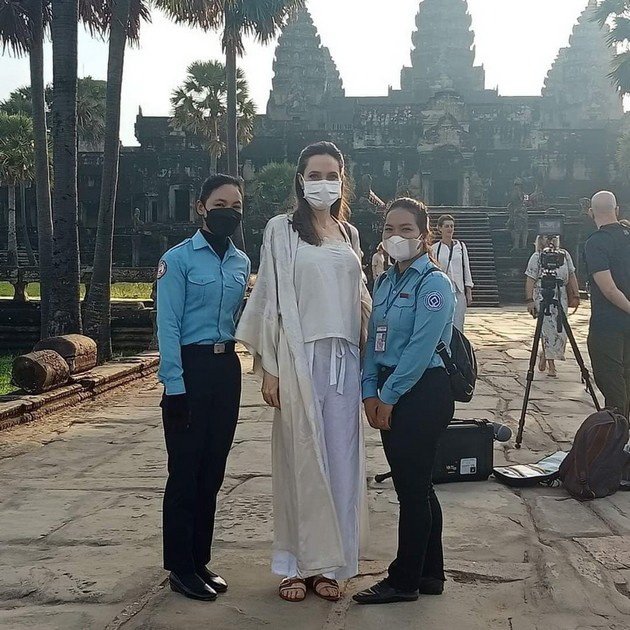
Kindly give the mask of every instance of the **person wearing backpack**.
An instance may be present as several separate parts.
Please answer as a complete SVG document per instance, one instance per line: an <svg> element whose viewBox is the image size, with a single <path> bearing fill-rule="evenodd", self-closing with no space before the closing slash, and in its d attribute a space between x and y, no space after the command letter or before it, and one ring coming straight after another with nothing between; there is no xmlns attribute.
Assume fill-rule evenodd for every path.
<svg viewBox="0 0 630 630"><path fill-rule="evenodd" d="M364 405L368 421L373 428L379 429L400 505L398 551L397 556L390 566L387 578L368 589L355 595L354 600L361 604L381 604L418 599L419 593L441 594L445 580L442 547L442 511L432 485L431 475L439 439L454 415L454 395L450 376L438 351L438 346L448 361L455 307L455 291L448 277L438 269L431 254L428 215L425 205L410 198L401 198L392 202L387 212L383 234L384 249L396 263L381 278L375 287L372 316L369 324L362 380Z"/></svg>
<svg viewBox="0 0 630 630"><path fill-rule="evenodd" d="M591 235L585 245L585 255L591 291L591 316L588 340L588 346L595 382L604 396L606 408L617 409L627 418L630 413L630 225L618 219L619 210L614 194L607 191L600 191L592 199L590 213L599 230Z"/></svg>

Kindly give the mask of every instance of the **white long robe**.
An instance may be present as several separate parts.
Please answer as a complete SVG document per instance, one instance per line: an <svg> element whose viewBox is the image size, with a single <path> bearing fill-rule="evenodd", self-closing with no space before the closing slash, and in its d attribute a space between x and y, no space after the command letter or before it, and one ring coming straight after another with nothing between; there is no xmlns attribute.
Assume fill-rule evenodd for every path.
<svg viewBox="0 0 630 630"><path fill-rule="evenodd" d="M272 453L274 518L274 550L288 551L296 557L300 576L305 577L334 572L346 564L336 511L323 460L320 411L314 400L312 377L302 334L293 275L299 235L291 228L287 214L270 219L265 231L257 280L236 332L236 338L246 346L254 358L254 365L279 378L281 411L276 410L273 424ZM366 329L371 304L367 289L361 280L362 310L362 329ZM360 530L362 542L367 532L367 511L366 488L363 486ZM361 447L360 451L362 478L365 479L365 461L361 421L358 417ZM353 248L360 258L358 232L350 225Z"/></svg>

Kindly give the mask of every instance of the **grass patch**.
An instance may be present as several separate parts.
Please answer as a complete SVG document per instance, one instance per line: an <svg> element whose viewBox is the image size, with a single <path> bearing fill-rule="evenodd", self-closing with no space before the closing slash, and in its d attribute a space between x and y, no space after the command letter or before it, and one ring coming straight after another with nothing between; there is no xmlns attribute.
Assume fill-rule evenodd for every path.
<svg viewBox="0 0 630 630"><path fill-rule="evenodd" d="M6 354L4 355L0 355L0 395L8 394L18 389L10 383L11 379L12 363L14 358L14 354Z"/></svg>
<svg viewBox="0 0 630 630"><path fill-rule="evenodd" d="M112 286L112 299L131 299L148 300L151 296L152 285L148 283L117 283ZM7 282L0 282L0 297L13 297L14 292L11 284ZM30 298L40 298L40 283L29 283L27 291ZM81 297L85 298L85 286L81 284Z"/></svg>

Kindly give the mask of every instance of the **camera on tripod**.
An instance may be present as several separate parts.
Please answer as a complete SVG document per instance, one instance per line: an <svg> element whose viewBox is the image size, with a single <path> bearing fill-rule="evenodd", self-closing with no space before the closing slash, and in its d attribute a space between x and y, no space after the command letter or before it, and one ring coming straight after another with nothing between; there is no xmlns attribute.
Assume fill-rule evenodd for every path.
<svg viewBox="0 0 630 630"><path fill-rule="evenodd" d="M564 251L559 248L558 241L563 232L563 221L562 217L546 217L538 220L538 233L539 237L547 240L546 246L542 249L540 257L540 264L543 274L541 281L542 288L551 288L552 283L550 278L555 278L557 270L561 268L566 262L566 255ZM545 275L548 279L547 282L548 287L545 286Z"/></svg>

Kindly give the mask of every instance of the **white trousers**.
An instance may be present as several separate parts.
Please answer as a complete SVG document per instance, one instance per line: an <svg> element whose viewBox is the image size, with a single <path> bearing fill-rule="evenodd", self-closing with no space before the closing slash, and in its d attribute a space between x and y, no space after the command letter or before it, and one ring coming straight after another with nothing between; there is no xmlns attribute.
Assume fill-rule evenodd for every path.
<svg viewBox="0 0 630 630"><path fill-rule="evenodd" d="M322 339L305 345L307 356L310 361L315 401L321 411L320 417L323 423L320 431L325 469L330 485L342 540L346 565L333 573L325 574L327 578L341 580L348 579L358 574L360 505L362 481L360 467L360 435L359 430L361 398L359 349L342 339ZM298 577L297 561L294 555L286 551L275 551L272 560L272 570L275 574L287 577Z"/></svg>
<svg viewBox="0 0 630 630"><path fill-rule="evenodd" d="M465 332L464 331L465 318L467 309L467 302L466 295L458 290L457 289L456 296L456 305L454 315L453 325L461 332Z"/></svg>

